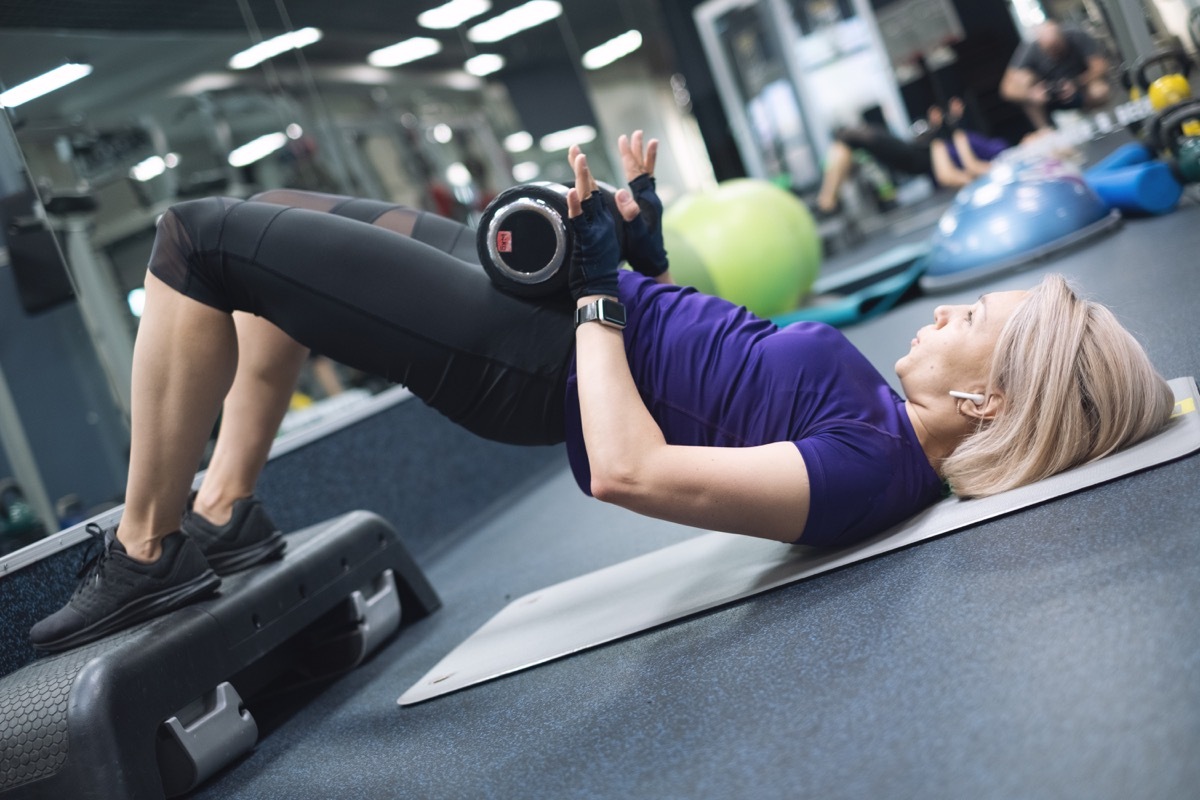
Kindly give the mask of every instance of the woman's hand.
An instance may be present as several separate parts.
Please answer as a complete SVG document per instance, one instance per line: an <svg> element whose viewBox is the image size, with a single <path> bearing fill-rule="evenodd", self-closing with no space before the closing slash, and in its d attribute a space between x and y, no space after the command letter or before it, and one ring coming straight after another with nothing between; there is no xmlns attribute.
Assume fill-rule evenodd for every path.
<svg viewBox="0 0 1200 800"><path fill-rule="evenodd" d="M658 141L654 138L643 146L643 131L637 129L631 137L619 136L618 144L622 165L631 192L618 192L616 201L626 226L626 257L631 266L640 273L652 277L659 277L668 270L668 262L663 240L662 227L663 205L656 192L656 183L653 175L657 157Z"/></svg>
<svg viewBox="0 0 1200 800"><path fill-rule="evenodd" d="M619 242L624 259L641 274L657 278L663 282L669 282L667 256L663 242L662 223L663 205L656 192L655 180L653 176L659 143L655 138L645 143L643 131L637 130L630 136L620 135L618 145L623 171L630 188L618 190L611 200L623 223ZM573 166L581 150L577 145L570 148L569 158Z"/></svg>
<svg viewBox="0 0 1200 800"><path fill-rule="evenodd" d="M569 289L574 299L595 295L617 296L617 274L621 256L612 217L601 197L587 163L586 156L574 145L572 163L575 175L575 186L567 192L568 218L574 234L574 246L571 258L568 280Z"/></svg>

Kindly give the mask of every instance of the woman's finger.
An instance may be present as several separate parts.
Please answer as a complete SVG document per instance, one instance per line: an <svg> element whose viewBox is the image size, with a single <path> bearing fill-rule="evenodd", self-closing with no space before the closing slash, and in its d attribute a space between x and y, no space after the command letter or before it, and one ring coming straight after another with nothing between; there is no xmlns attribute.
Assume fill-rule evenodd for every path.
<svg viewBox="0 0 1200 800"><path fill-rule="evenodd" d="M582 207L579 192L574 187L568 190L566 197L567 201L568 213L569 218L576 218L582 214Z"/></svg>
<svg viewBox="0 0 1200 800"><path fill-rule="evenodd" d="M643 172L652 176L655 170L656 160L659 143L657 139L651 139L646 148L643 166Z"/></svg>
<svg viewBox="0 0 1200 800"><path fill-rule="evenodd" d="M573 164L575 179L575 186L579 191L579 198L580 202L587 200L591 195L595 184L590 172L587 161L586 155L579 153L574 160Z"/></svg>
<svg viewBox="0 0 1200 800"><path fill-rule="evenodd" d="M616 205L621 216L626 222L630 222L640 214L640 207L628 189L623 188L617 191L615 198Z"/></svg>
<svg viewBox="0 0 1200 800"><path fill-rule="evenodd" d="M623 134L618 137L618 148L626 181L632 180L638 174L637 169L637 162L634 154L631 148L629 137Z"/></svg>

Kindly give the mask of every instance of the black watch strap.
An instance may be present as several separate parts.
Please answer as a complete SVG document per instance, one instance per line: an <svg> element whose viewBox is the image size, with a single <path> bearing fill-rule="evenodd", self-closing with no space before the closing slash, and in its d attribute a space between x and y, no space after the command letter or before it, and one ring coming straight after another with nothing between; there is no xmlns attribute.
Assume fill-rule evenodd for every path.
<svg viewBox="0 0 1200 800"><path fill-rule="evenodd" d="M617 300L604 297L576 309L575 314L575 327L587 322L596 321L608 326L622 330L626 324L626 315L624 306Z"/></svg>

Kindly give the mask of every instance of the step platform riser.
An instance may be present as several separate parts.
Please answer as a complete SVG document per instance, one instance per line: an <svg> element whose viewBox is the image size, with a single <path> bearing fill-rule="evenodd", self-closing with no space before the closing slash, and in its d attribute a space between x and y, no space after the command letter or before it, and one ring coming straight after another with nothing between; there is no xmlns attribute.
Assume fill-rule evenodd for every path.
<svg viewBox="0 0 1200 800"><path fill-rule="evenodd" d="M352 667L398 628L437 609L438 597L394 531L381 517L365 512L353 512L288 536L284 559L225 579L217 596L89 645L36 661L0 680L0 800L43 798L83 800L157 800L186 790L244 752L252 724L240 707L242 701L281 679L283 672L302 664L316 678Z"/></svg>

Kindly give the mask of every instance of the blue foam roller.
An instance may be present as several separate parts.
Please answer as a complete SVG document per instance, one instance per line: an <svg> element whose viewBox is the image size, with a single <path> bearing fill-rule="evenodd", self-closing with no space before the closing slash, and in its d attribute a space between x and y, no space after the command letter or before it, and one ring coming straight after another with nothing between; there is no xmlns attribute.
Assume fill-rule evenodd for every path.
<svg viewBox="0 0 1200 800"><path fill-rule="evenodd" d="M1150 150L1140 143L1132 142L1120 146L1109 155L1092 166L1085 174L1089 175L1103 171L1111 170L1148 162L1154 158Z"/></svg>
<svg viewBox="0 0 1200 800"><path fill-rule="evenodd" d="M1159 161L1150 161L1146 163L1085 173L1085 180L1108 206L1128 213L1157 214L1167 213L1175 208L1182 194L1182 187L1166 163Z"/></svg>

